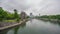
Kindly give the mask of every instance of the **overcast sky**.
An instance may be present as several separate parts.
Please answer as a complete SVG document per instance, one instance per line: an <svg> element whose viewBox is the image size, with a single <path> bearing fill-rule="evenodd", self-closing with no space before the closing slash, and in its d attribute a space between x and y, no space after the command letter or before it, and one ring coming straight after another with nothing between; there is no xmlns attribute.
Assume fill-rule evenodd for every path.
<svg viewBox="0 0 60 34"><path fill-rule="evenodd" d="M3 9L8 11L12 13L14 9L17 9L18 11L19 14L23 9L29 16L29 12L30 14L31 12L35 15L38 15L40 13L42 15L47 15L60 14L60 0L0 0L0 7L3 7Z"/></svg>

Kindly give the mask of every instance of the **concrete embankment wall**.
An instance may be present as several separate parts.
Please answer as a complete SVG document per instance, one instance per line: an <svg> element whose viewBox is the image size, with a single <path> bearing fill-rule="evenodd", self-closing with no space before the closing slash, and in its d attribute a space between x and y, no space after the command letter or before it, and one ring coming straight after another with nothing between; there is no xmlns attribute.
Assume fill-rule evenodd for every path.
<svg viewBox="0 0 60 34"><path fill-rule="evenodd" d="M21 24L26 22L28 19L24 19L26 20L21 21L18 23L10 23L10 25L6 23L7 24L3 24L2 23L3 27L0 27L0 31L3 30L13 27L14 27ZM5 26L4 27L4 25L5 25Z"/></svg>

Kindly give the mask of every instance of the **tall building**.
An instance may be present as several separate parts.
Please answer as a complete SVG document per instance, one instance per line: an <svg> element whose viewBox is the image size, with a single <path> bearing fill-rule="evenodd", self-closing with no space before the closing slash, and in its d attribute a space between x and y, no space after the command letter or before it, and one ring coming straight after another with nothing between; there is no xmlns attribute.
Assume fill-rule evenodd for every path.
<svg viewBox="0 0 60 34"><path fill-rule="evenodd" d="M34 17L33 16L32 12L31 14L30 12L30 18Z"/></svg>
<svg viewBox="0 0 60 34"><path fill-rule="evenodd" d="M40 17L40 14L39 15Z"/></svg>

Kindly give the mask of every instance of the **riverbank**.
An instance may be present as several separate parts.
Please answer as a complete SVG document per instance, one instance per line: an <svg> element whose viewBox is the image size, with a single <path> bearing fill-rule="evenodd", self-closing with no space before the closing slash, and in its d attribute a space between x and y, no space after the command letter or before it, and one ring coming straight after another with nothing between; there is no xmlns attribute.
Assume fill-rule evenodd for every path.
<svg viewBox="0 0 60 34"><path fill-rule="evenodd" d="M44 18L38 18L41 20L53 22L59 22L60 24L60 20L56 19L52 19Z"/></svg>
<svg viewBox="0 0 60 34"><path fill-rule="evenodd" d="M20 23L16 23L16 22L12 24L12 22L10 26L8 23L8 25L1 27L0 26L0 31L3 30L16 26L26 22L28 19L23 19L25 20L18 22Z"/></svg>

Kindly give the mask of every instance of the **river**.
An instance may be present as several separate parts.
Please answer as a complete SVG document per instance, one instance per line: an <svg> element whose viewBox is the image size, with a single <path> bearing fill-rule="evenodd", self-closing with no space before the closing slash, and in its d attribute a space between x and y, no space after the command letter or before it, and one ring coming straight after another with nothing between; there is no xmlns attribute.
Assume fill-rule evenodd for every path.
<svg viewBox="0 0 60 34"><path fill-rule="evenodd" d="M22 24L13 28L12 28L5 30L1 31L0 34L60 34L60 24L47 21L44 21L36 19L32 19L26 22L27 23L22 23Z"/></svg>

